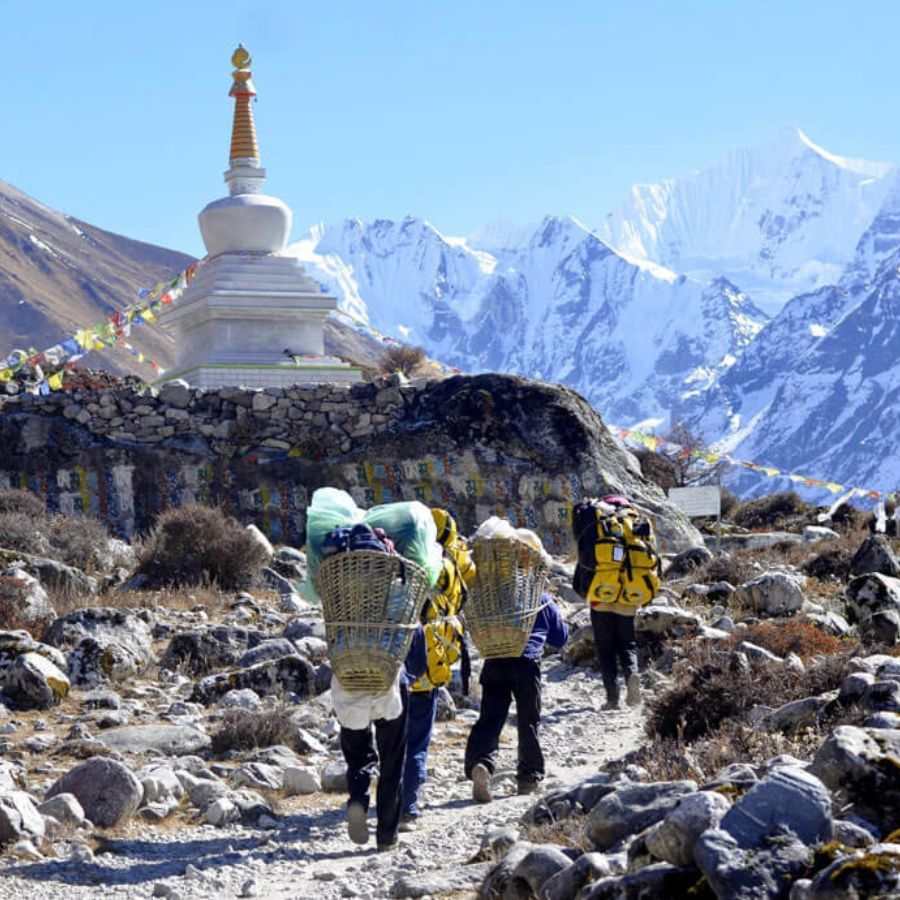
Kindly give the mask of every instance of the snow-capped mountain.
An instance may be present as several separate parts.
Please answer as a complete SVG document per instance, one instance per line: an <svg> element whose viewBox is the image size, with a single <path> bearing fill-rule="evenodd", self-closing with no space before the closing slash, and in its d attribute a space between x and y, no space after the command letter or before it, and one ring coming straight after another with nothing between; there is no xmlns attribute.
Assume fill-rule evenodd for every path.
<svg viewBox="0 0 900 900"><path fill-rule="evenodd" d="M424 346L430 355L468 371L492 370L514 372L570 385L583 392L610 422L664 421L682 393L700 391L733 363L767 318L750 300L724 279L705 285L653 264L628 262L573 218L548 217L532 230L489 228L467 240L446 237L424 220L409 217L400 222L349 220L327 228L320 226L290 248L327 289L337 294L343 307L383 331Z"/></svg>
<svg viewBox="0 0 900 900"><path fill-rule="evenodd" d="M829 289L840 313L825 333L804 343L776 379L768 379L758 391L754 382L745 383L736 408L750 418L725 443L737 455L788 470L802 471L824 480L885 491L896 490L900 484L900 457L896 449L900 414L900 248L887 257L859 297L841 289ZM773 339L760 334L760 346L773 346ZM744 484L750 490L759 490L759 485ZM777 319L768 328L781 327ZM829 300L825 293L814 300ZM740 373L728 372L729 379Z"/></svg>
<svg viewBox="0 0 900 900"><path fill-rule="evenodd" d="M774 139L754 147L734 149L710 167L684 177L633 187L621 205L606 217L598 232L608 243L629 258L653 261L703 280L720 275L728 278L768 311L774 311L791 297L837 282L853 256L858 241L898 182L898 170L890 165L843 158L819 148L798 129L785 128Z"/></svg>

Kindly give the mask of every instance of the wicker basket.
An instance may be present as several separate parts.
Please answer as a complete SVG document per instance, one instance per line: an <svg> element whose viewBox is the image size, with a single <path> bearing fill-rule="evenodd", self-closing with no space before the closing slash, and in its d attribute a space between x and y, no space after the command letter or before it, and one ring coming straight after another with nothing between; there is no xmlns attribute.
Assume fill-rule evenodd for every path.
<svg viewBox="0 0 900 900"><path fill-rule="evenodd" d="M541 605L549 568L544 556L534 549L519 541L475 537L472 543L472 554L477 569L465 609L465 618L468 631L483 658L517 657L522 654Z"/></svg>
<svg viewBox="0 0 900 900"><path fill-rule="evenodd" d="M315 588L322 600L330 662L333 672L345 690L355 693L382 693L390 688L407 653L422 609L429 594L428 577L421 567L399 556L366 550L340 553L325 560L319 567L315 577Z"/></svg>

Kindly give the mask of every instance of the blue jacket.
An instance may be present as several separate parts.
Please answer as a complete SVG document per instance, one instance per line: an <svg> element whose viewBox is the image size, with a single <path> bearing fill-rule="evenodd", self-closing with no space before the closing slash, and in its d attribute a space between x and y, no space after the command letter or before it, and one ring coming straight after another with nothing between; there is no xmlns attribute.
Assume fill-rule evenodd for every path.
<svg viewBox="0 0 900 900"><path fill-rule="evenodd" d="M409 687L426 672L428 663L427 656L427 650L424 629L420 623L414 633L411 645L404 662L403 672L400 679Z"/></svg>
<svg viewBox="0 0 900 900"><path fill-rule="evenodd" d="M542 599L542 606L535 619L531 634L522 655L526 659L540 660L543 650L544 644L548 643L553 647L562 647L567 642L569 635L568 627L562 618L556 604L548 594L543 594Z"/></svg>

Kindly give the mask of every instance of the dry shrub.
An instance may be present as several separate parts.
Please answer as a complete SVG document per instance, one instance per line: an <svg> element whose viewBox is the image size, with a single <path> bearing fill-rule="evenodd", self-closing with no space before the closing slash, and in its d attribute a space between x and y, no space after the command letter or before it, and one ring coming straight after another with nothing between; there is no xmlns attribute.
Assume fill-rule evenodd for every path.
<svg viewBox="0 0 900 900"><path fill-rule="evenodd" d="M46 532L48 526L46 513L42 510L39 516L20 511L0 512L0 548L29 554L45 556L51 554L51 547Z"/></svg>
<svg viewBox="0 0 900 900"><path fill-rule="evenodd" d="M0 514L21 513L34 518L43 518L46 514L46 507L42 500L29 491L13 489L0 490Z"/></svg>
<svg viewBox="0 0 900 900"><path fill-rule="evenodd" d="M97 566L98 561L105 552L110 538L109 532L99 520L88 516L76 518L60 515L51 518L47 526L47 534L54 558L91 573Z"/></svg>
<svg viewBox="0 0 900 900"><path fill-rule="evenodd" d="M426 359L426 355L423 347L404 345L398 345L385 350L380 358L380 362L384 371L389 373L400 372L407 376L413 375L422 366Z"/></svg>
<svg viewBox="0 0 900 900"><path fill-rule="evenodd" d="M727 582L735 586L742 584L755 578L760 573L753 565L749 556L741 552L736 552L729 555L724 554L717 556L700 566L692 572L690 577L693 582L709 584L717 582Z"/></svg>
<svg viewBox="0 0 900 900"><path fill-rule="evenodd" d="M258 571L268 561L264 549L238 521L218 508L194 504L162 512L150 534L138 547L138 572L146 576L153 587L162 587L215 584L223 590L238 590L250 585Z"/></svg>
<svg viewBox="0 0 900 900"><path fill-rule="evenodd" d="M805 562L802 566L802 571L808 575L820 579L834 578L843 581L848 580L850 573L850 564L853 554L842 546L829 546Z"/></svg>
<svg viewBox="0 0 900 900"><path fill-rule="evenodd" d="M795 492L791 491L764 496L741 504L731 514L731 521L738 526L749 529L782 530L815 521L815 507L805 503Z"/></svg>
<svg viewBox="0 0 900 900"><path fill-rule="evenodd" d="M583 816L566 816L561 819L538 824L532 823L526 824L520 839L537 844L552 844L559 847L569 847L585 853L592 849L592 845L586 834Z"/></svg>
<svg viewBox="0 0 900 900"><path fill-rule="evenodd" d="M798 673L791 669L762 662L746 664L731 645L717 646L711 642L692 644L678 665L679 671L672 686L649 700L646 730L649 736L690 742L711 733L729 720L740 722L753 707L763 705L776 708L788 702L838 688L843 679L846 663L855 650L849 648L836 655L826 657L807 666L806 672Z"/></svg>
<svg viewBox="0 0 900 900"><path fill-rule="evenodd" d="M642 475L665 491L678 485L675 467L670 459L661 454L647 450L643 450L636 453L641 469Z"/></svg>
<svg viewBox="0 0 900 900"><path fill-rule="evenodd" d="M212 750L217 756L231 751L242 751L268 747L280 744L295 748L297 730L288 708L282 706L268 711L257 711L242 709L230 709L225 712L219 730L212 735Z"/></svg>
<svg viewBox="0 0 900 900"><path fill-rule="evenodd" d="M750 626L745 639L783 658L793 652L804 661L818 655L830 655L839 653L847 646L847 642L839 638L825 633L808 620L800 617L784 620L769 620Z"/></svg>

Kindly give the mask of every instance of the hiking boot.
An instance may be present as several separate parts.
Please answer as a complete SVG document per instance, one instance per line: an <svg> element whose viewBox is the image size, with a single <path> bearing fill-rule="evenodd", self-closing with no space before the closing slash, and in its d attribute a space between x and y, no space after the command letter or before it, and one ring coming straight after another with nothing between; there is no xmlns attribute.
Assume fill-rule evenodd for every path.
<svg viewBox="0 0 900 900"><path fill-rule="evenodd" d="M626 701L629 706L636 706L641 704L641 691L640 678L637 673L633 673L627 678Z"/></svg>
<svg viewBox="0 0 900 900"><path fill-rule="evenodd" d="M395 837L392 842L388 843L379 842L376 846L377 852L389 852L394 850L398 848L399 842L397 838Z"/></svg>
<svg viewBox="0 0 900 900"><path fill-rule="evenodd" d="M418 818L419 817L405 814L401 816L398 828L398 832L409 833L417 831L419 826L418 822Z"/></svg>
<svg viewBox="0 0 900 900"><path fill-rule="evenodd" d="M601 708L601 710L605 711L614 710L618 710L621 708L618 699L610 698L605 702Z"/></svg>
<svg viewBox="0 0 900 900"><path fill-rule="evenodd" d="M534 793L540 788L540 781L532 780L519 780L517 783L517 795L526 795Z"/></svg>
<svg viewBox="0 0 900 900"><path fill-rule="evenodd" d="M473 768L471 774L473 788L472 790L473 798L476 802L483 803L491 802L492 798L491 785L491 774L485 765L481 763L477 763Z"/></svg>
<svg viewBox="0 0 900 900"><path fill-rule="evenodd" d="M353 842L357 844L367 844L369 837L369 833L367 819L367 811L361 802L351 802L348 806L348 835Z"/></svg>

